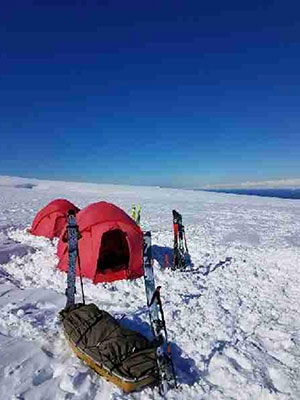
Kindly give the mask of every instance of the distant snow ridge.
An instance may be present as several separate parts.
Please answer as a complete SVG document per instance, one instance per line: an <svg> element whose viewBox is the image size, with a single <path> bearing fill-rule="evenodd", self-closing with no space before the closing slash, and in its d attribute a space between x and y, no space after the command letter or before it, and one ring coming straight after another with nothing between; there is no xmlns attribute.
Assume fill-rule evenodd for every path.
<svg viewBox="0 0 300 400"><path fill-rule="evenodd" d="M31 189L37 186L36 184L29 183L25 183L23 184L18 184L13 187L18 188Z"/></svg>
<svg viewBox="0 0 300 400"><path fill-rule="evenodd" d="M202 188L207 189L255 189L253 188L260 189L300 189L300 178L296 179L283 179L279 180L257 181L250 181L239 183L225 184L211 185L207 185Z"/></svg>

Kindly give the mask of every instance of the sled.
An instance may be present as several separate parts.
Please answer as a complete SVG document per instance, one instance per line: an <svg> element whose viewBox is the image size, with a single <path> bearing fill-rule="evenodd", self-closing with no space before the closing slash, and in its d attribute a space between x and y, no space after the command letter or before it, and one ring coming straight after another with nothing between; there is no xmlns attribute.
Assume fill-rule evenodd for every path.
<svg viewBox="0 0 300 400"><path fill-rule="evenodd" d="M115 318L105 311L100 309L94 304L78 304L67 307L60 312L64 334L70 346L76 355L100 376L116 385L126 393L139 390L147 386L155 384L158 378L155 346L144 336L138 332L123 327Z"/></svg>
<svg viewBox="0 0 300 400"><path fill-rule="evenodd" d="M139 390L147 386L153 385L157 383L157 381L152 375L147 375L138 379L132 379L126 378L121 376L116 373L110 371L104 366L106 365L101 365L86 354L84 350L75 345L68 336L65 331L65 336L71 348L78 358L82 360L86 365L92 369L99 375L120 388L125 392L128 393Z"/></svg>

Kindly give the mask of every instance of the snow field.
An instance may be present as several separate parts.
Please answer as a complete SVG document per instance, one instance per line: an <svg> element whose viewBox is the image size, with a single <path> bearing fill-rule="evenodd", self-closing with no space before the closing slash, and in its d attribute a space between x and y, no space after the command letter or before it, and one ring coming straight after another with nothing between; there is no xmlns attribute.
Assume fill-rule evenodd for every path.
<svg viewBox="0 0 300 400"><path fill-rule="evenodd" d="M129 212L133 202L142 204L142 228L152 230L154 265L156 284L162 286L162 297L168 331L173 347L174 360L181 389L168 392L167 399L218 400L300 400L300 280L299 275L300 247L300 225L297 218L300 211L300 202L295 201L155 188L143 188L35 181L32 189L13 187L7 183L1 188L0 207L0 399L97 399L159 399L157 389L146 388L143 392L126 395L113 385L100 378L73 355L62 334L58 313L65 303L66 275L56 269L56 241L32 236L26 231L38 210L54 198L64 197L81 207L95 201L108 200ZM84 278L86 298L122 320L124 324L149 336L149 327L143 279L124 281L94 285ZM173 207L182 213L190 255L193 264L188 272L175 272L164 268L164 254L171 254L173 236L171 211ZM78 285L78 300L80 300L80 286Z"/></svg>

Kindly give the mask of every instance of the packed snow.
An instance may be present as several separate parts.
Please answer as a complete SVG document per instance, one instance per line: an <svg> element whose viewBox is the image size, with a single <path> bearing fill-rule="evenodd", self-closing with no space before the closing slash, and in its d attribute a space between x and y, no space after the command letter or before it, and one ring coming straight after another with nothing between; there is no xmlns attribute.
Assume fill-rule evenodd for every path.
<svg viewBox="0 0 300 400"><path fill-rule="evenodd" d="M64 337L57 313L65 306L66 274L56 269L57 261L56 251L57 241L30 235L27 231L38 211L54 198L66 198L81 208L93 202L105 200L114 203L130 214L132 203L142 205L142 229L152 230L154 267L156 283L162 286L162 297L168 331L171 341L179 388L168 392L166 399L211 400L300 400L300 201L173 189L59 182L5 177L0 177L0 399L25 400L52 399L93 400L122 399L147 400L160 398L157 388L147 388L140 392L125 394L118 388L97 375L73 354ZM84 278L85 294L88 302L93 302L119 319L127 326L148 335L150 331L143 278L132 281L123 281L94 285ZM182 213L192 265L185 271L172 271L164 265L165 253L171 257L173 241L172 222L172 208Z"/></svg>

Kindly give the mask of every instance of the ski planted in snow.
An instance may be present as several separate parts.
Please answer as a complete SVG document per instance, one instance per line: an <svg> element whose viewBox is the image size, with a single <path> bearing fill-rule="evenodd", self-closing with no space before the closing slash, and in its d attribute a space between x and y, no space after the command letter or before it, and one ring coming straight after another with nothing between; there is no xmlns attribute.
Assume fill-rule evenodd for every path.
<svg viewBox="0 0 300 400"><path fill-rule="evenodd" d="M173 259L172 268L173 270L178 269L182 269L186 268L186 261L185 254L188 253L184 227L182 223L182 216L175 210L172 211L173 217L173 222L174 240Z"/></svg>
<svg viewBox="0 0 300 400"><path fill-rule="evenodd" d="M78 255L78 240L80 236L77 225L75 212L73 210L69 210L67 220L68 223L63 240L68 243L68 262L67 285L66 292L67 300L66 307L75 304L76 282L76 263Z"/></svg>
<svg viewBox="0 0 300 400"><path fill-rule="evenodd" d="M153 336L157 345L156 353L157 355L157 362L159 374L159 390L161 395L163 395L167 392L168 388L173 388L177 386L175 371L173 361L172 359L171 346L168 340L167 330L160 296L160 287L155 288L154 272L153 271L151 253L151 232L144 232L144 277L147 303L149 310L150 322Z"/></svg>

